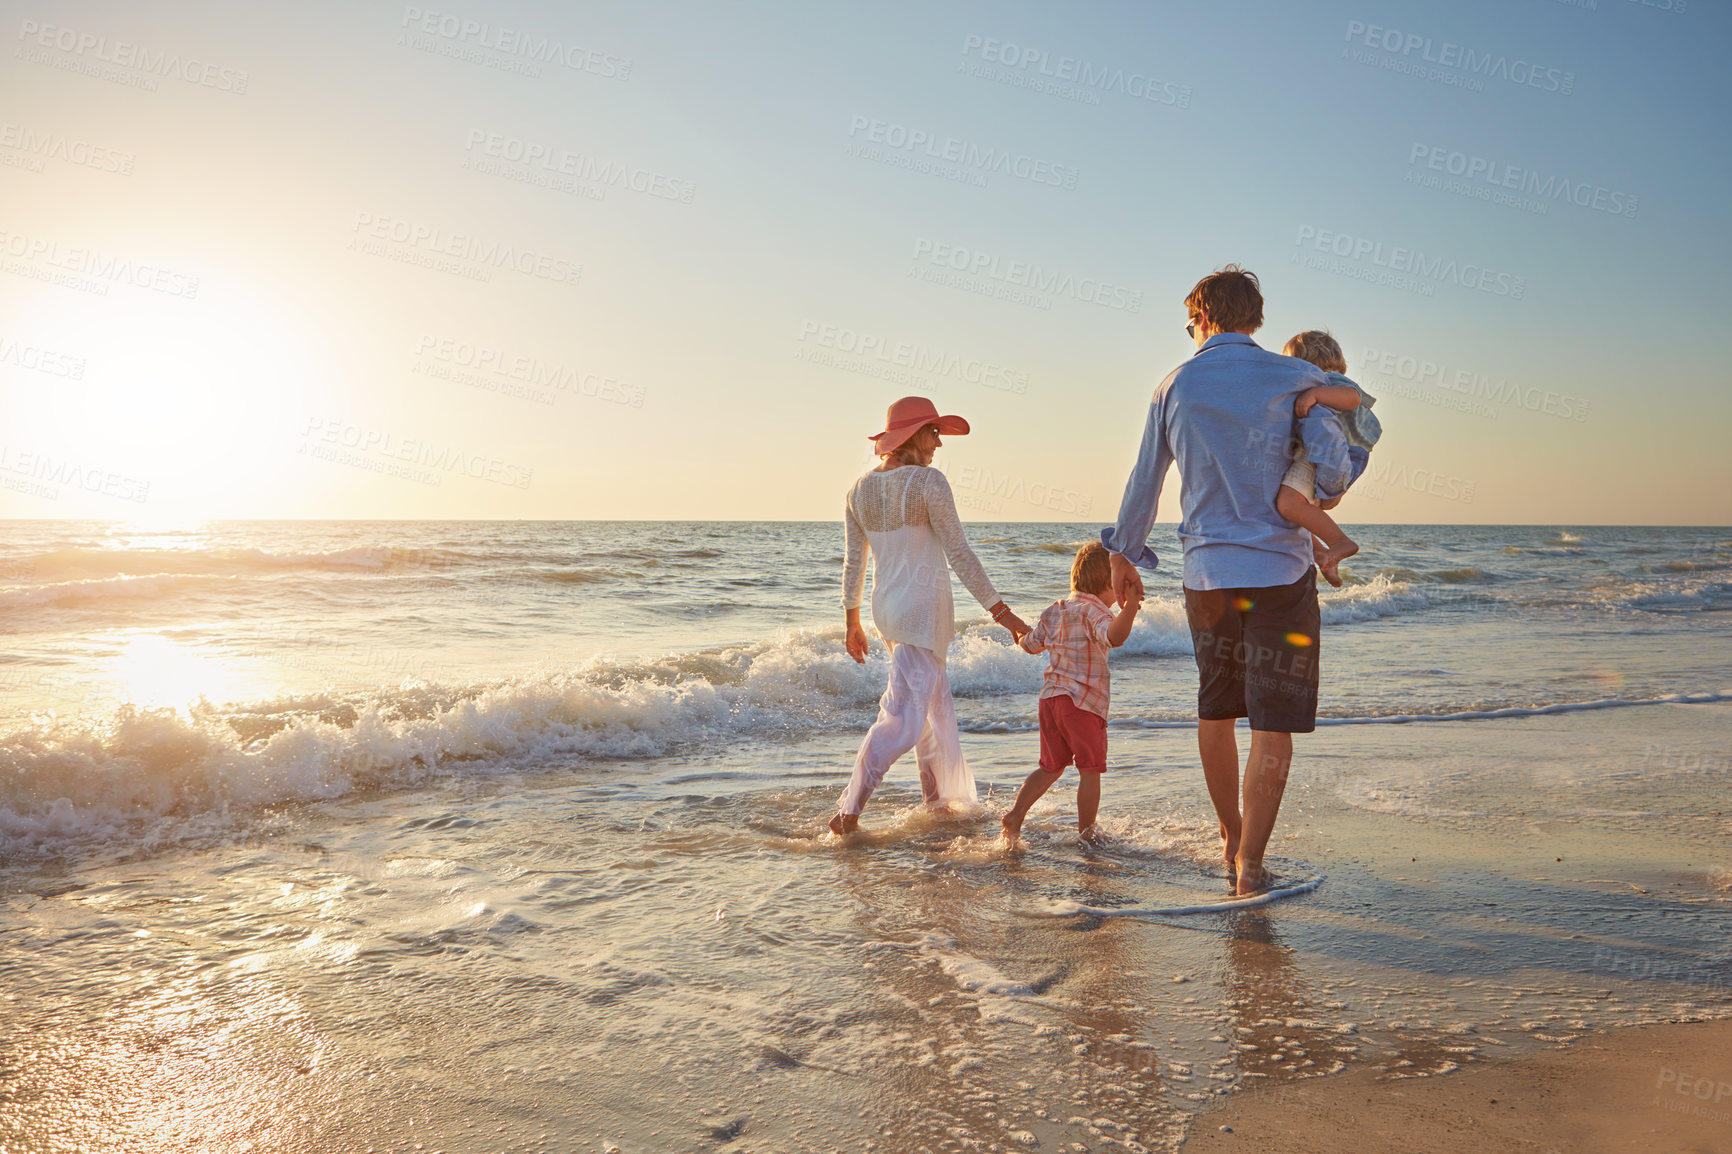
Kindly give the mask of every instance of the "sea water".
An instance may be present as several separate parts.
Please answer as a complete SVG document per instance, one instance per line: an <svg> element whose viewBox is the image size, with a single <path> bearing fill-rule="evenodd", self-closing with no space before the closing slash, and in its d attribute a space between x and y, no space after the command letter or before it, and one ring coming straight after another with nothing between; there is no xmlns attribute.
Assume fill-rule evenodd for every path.
<svg viewBox="0 0 1732 1154"><path fill-rule="evenodd" d="M1725 529L1365 526L1343 590L1324 589L1320 729L1300 738L1271 861L1282 880L1316 888L1261 908L1164 916L1226 899L1219 844L1190 729L1196 684L1175 568L1156 572L1129 643L1116 653L1101 845L1078 841L1069 776L1033 811L1019 854L998 842L997 819L1035 760L1041 660L1016 651L961 589L948 667L982 804L966 814L923 811L912 765L894 768L847 845L822 832L886 678L881 646L860 667L842 650L839 525L786 523L264 522L160 526L38 521L5 523L0 550L0 1145L112 1150L957 1150L1170 1148L1206 1103L1366 1063L1392 1077L1425 1076L1618 1025L1732 1015L1732 533ZM969 534L996 586L1026 619L1066 591L1070 555L1099 525L971 524ZM1171 526L1152 543L1176 562Z"/></svg>

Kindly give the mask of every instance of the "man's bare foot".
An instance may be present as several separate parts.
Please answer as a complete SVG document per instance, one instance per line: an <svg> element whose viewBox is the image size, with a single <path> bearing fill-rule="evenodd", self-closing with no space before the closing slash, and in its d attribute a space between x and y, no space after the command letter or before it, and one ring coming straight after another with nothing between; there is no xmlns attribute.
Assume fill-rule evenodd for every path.
<svg viewBox="0 0 1732 1154"><path fill-rule="evenodd" d="M1225 826L1220 824L1220 835L1223 841L1225 867L1230 882L1236 878L1237 866L1238 843L1239 839L1237 833L1229 832Z"/></svg>
<svg viewBox="0 0 1732 1154"><path fill-rule="evenodd" d="M1004 840L1010 848L1016 848L1020 843L1020 832L1023 822L1023 816L1013 810L1006 813L1001 820Z"/></svg>
<svg viewBox="0 0 1732 1154"><path fill-rule="evenodd" d="M1339 588L1343 585L1338 569L1339 564L1359 551L1358 545L1350 539L1343 538L1341 545L1327 548L1315 554L1318 558L1320 572L1332 585Z"/></svg>
<svg viewBox="0 0 1732 1154"><path fill-rule="evenodd" d="M829 820L828 824L830 831L839 836L843 836L858 831L859 815L845 814L839 812Z"/></svg>
<svg viewBox="0 0 1732 1154"><path fill-rule="evenodd" d="M1271 874L1265 869L1260 861L1239 861L1237 865L1237 878L1235 886L1235 897L1251 896L1261 892L1269 887L1273 879Z"/></svg>

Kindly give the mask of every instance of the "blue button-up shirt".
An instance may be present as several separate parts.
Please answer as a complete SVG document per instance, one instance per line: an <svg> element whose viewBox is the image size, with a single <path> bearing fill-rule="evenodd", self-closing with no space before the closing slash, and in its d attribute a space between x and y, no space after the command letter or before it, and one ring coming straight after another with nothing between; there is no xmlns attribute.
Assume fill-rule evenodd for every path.
<svg viewBox="0 0 1732 1154"><path fill-rule="evenodd" d="M1328 384L1324 372L1304 361L1263 350L1246 334L1224 333L1211 337L1193 357L1170 374L1154 392L1137 462L1125 490L1116 525L1101 534L1104 546L1144 569L1155 569L1159 558L1147 545L1165 475L1176 460L1180 473L1182 519L1177 532L1183 548L1183 584L1197 590L1291 584L1313 563L1310 534L1279 516L1274 503L1297 436L1317 470L1316 497L1324 500L1341 495L1351 478L1348 446L1337 414L1320 404L1301 422L1294 418L1294 400L1303 389Z"/></svg>

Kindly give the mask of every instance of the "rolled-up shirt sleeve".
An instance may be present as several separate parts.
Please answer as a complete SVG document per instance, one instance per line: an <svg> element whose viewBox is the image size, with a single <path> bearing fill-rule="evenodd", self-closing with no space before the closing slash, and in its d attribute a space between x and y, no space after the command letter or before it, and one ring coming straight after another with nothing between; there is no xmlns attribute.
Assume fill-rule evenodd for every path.
<svg viewBox="0 0 1732 1154"><path fill-rule="evenodd" d="M1168 391L1160 389L1151 403L1138 458L1126 486L1116 524L1102 533L1101 540L1105 548L1124 557L1140 568L1152 570L1158 566L1158 555L1146 543L1152 528L1164 479L1174 459L1166 436L1164 404Z"/></svg>
<svg viewBox="0 0 1732 1154"><path fill-rule="evenodd" d="M1045 651L1049 639L1048 626L1050 609L1042 614L1033 630L1023 636L1019 644L1028 653L1037 655Z"/></svg>
<svg viewBox="0 0 1732 1154"><path fill-rule="evenodd" d="M1324 406L1316 404L1307 416L1298 420L1298 432L1306 457L1316 468L1316 481L1314 495L1319 501L1332 500L1343 495L1354 476L1348 442L1338 413Z"/></svg>

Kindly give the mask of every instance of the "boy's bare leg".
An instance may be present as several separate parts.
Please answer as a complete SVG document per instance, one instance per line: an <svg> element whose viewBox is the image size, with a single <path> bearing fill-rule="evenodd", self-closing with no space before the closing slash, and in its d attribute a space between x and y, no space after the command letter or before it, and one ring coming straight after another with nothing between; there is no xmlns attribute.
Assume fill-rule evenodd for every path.
<svg viewBox="0 0 1732 1154"><path fill-rule="evenodd" d="M839 836L858 831L859 815L838 813L831 818L828 824L830 830Z"/></svg>
<svg viewBox="0 0 1732 1154"><path fill-rule="evenodd" d="M1251 746L1245 770L1243 796L1243 826L1238 848L1236 893L1241 896L1256 892L1262 885L1264 853L1275 826L1292 758L1292 735L1288 733L1253 730Z"/></svg>
<svg viewBox="0 0 1732 1154"><path fill-rule="evenodd" d="M1077 795L1079 833L1084 841L1095 841L1099 835L1096 826L1100 798L1102 773L1079 771Z"/></svg>
<svg viewBox="0 0 1732 1154"><path fill-rule="evenodd" d="M1305 498L1304 494L1283 483L1277 497L1277 510L1284 519L1305 529L1321 542L1324 548L1316 555L1320 572L1334 586L1339 587L1343 584L1338 571L1339 564L1359 551L1358 545L1348 537L1331 516Z"/></svg>
<svg viewBox="0 0 1732 1154"><path fill-rule="evenodd" d="M1021 787L1012 808L1001 820L1005 840L1013 847L1019 843L1021 828L1029 810L1057 781L1062 773L1062 769L1050 772L1038 769L1028 776Z"/></svg>
<svg viewBox="0 0 1732 1154"><path fill-rule="evenodd" d="M1224 857L1230 873L1235 868L1241 842L1242 822L1239 805L1239 768L1234 720L1198 720L1198 745L1208 790L1220 823L1220 829L1224 844Z"/></svg>

